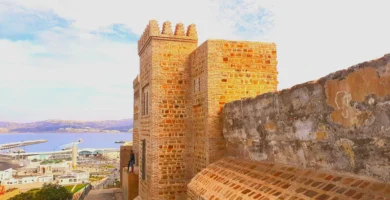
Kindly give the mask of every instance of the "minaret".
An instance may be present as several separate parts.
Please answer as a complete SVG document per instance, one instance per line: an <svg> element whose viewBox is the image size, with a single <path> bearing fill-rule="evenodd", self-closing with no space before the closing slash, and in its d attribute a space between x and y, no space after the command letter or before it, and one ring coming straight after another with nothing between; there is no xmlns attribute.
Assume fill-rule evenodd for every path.
<svg viewBox="0 0 390 200"><path fill-rule="evenodd" d="M72 168L75 169L76 169L77 165L77 154L78 156L77 150L78 152L77 147L77 146L75 143L72 147Z"/></svg>

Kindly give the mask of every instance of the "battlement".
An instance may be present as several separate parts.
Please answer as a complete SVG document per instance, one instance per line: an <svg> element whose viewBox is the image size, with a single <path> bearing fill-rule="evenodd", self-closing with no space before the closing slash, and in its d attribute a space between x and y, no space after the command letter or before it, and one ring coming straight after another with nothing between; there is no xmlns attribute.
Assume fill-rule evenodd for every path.
<svg viewBox="0 0 390 200"><path fill-rule="evenodd" d="M139 85L140 81L139 75L137 75L137 76L133 81L133 86L134 88Z"/></svg>
<svg viewBox="0 0 390 200"><path fill-rule="evenodd" d="M171 22L167 21L164 22L161 30L156 20L150 20L138 42L138 52L141 53L143 49L148 43L152 37L156 37L168 39L181 40L186 41L184 40L197 42L198 38L197 34L196 25L192 24L188 26L186 32L184 27L185 26L181 23L176 24L174 32L172 31Z"/></svg>

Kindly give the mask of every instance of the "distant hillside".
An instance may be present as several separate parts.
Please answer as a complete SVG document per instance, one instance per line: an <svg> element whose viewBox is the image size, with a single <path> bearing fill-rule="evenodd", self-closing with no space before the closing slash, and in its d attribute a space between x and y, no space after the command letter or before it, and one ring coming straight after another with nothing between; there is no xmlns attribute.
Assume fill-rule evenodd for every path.
<svg viewBox="0 0 390 200"><path fill-rule="evenodd" d="M9 133L31 132L37 133L50 132L129 132L133 127L133 119L124 119L122 120L116 120L94 121L85 122L81 121L57 120L50 120L28 123L20 123L4 122L0 122L0 133L4 133L11 132Z"/></svg>

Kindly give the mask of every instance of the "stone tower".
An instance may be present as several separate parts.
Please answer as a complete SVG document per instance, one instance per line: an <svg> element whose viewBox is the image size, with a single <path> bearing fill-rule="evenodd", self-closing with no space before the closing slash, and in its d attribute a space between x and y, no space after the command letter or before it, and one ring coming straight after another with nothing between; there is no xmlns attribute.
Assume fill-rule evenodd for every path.
<svg viewBox="0 0 390 200"><path fill-rule="evenodd" d="M276 52L276 45L272 43L251 42L243 41L209 40L197 47L197 32L194 24L189 26L186 31L181 23L177 24L173 32L170 22L164 22L161 31L156 21L151 19L138 43L138 50L140 58L140 74L134 81L134 147L139 159L140 179L140 187L139 194L142 199L185 199L186 186L193 177L203 169L225 155L225 139L222 134L222 126L219 118L224 104L241 98L254 97L262 93L276 91L277 87Z"/></svg>
<svg viewBox="0 0 390 200"><path fill-rule="evenodd" d="M138 130L139 137L140 195L142 199L183 199L186 192L186 169L188 166L186 163L186 137L188 136L186 120L188 120L187 107L187 96L190 78L190 74L189 55L197 48L197 36L194 24L190 25L186 32L182 23L176 25L173 32L169 21L164 23L161 31L156 21L151 20L138 43L138 50L140 58L140 93L141 109L139 119L140 126Z"/></svg>

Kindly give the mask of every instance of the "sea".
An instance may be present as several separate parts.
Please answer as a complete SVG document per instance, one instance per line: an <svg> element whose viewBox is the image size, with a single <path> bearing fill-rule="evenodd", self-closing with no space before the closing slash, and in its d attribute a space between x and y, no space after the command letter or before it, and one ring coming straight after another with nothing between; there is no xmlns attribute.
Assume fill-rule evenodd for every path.
<svg viewBox="0 0 390 200"><path fill-rule="evenodd" d="M24 149L26 152L49 151L56 151L61 150L61 146L77 141L82 138L82 142L78 146L79 149L88 148L114 148L119 149L121 144L119 143L114 143L117 141L132 141L132 133L0 133L0 145L7 143L19 142L33 140L49 140L45 143L37 144L20 148Z"/></svg>

